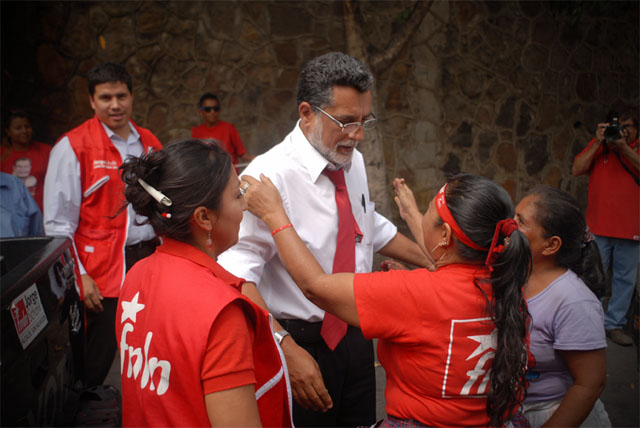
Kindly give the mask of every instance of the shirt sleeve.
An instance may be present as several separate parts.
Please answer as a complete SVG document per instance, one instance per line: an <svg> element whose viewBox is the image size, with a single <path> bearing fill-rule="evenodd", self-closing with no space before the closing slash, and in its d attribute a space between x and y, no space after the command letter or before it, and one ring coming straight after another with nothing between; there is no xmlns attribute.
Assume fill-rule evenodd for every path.
<svg viewBox="0 0 640 428"><path fill-rule="evenodd" d="M29 220L28 236L44 236L43 218L39 208L31 195L27 189L23 185L23 196L27 209L27 213Z"/></svg>
<svg viewBox="0 0 640 428"><path fill-rule="evenodd" d="M582 155L595 143L596 139L595 137L594 137L581 152L577 154L574 158L574 159ZM594 155L594 159L601 155L605 147L601 146L600 146Z"/></svg>
<svg viewBox="0 0 640 428"><path fill-rule="evenodd" d="M374 235L373 248L374 252L378 252L383 248L396 236L397 232L397 227L392 223L385 217L377 212L375 212L374 223Z"/></svg>
<svg viewBox="0 0 640 428"><path fill-rule="evenodd" d="M231 136L232 144L233 144L236 155L236 156L240 157L246 153L246 150L238 133L236 127L232 124L230 125L231 129Z"/></svg>
<svg viewBox="0 0 640 428"><path fill-rule="evenodd" d="M367 274L356 274L354 280L354 290L356 305L362 331L366 338L394 338L400 340L407 336L408 330L414 326L406 320L410 319L419 320L418 310L414 296L409 284L424 280L424 278L419 279L415 276L418 271L399 271L379 272Z"/></svg>
<svg viewBox="0 0 640 428"><path fill-rule="evenodd" d="M232 302L222 310L215 320L210 330L201 373L204 395L256 383L252 344L254 340L254 328L247 316L238 302Z"/></svg>
<svg viewBox="0 0 640 428"><path fill-rule="evenodd" d="M82 196L80 174L80 164L71 146L69 139L65 136L55 145L50 154L44 186L44 201L43 205L44 229L46 236L67 236L73 238L78 225ZM86 274L84 267L79 262L80 274Z"/></svg>
<svg viewBox="0 0 640 428"><path fill-rule="evenodd" d="M606 348L606 335L604 329L604 316L601 304L597 301L586 300L582 300L560 307L554 319L554 342L553 347L557 350L590 350Z"/></svg>

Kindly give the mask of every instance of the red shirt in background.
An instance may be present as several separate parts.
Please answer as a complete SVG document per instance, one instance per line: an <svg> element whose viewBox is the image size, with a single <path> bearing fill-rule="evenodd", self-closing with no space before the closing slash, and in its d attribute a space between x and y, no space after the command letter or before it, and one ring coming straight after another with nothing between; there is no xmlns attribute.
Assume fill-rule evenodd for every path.
<svg viewBox="0 0 640 428"><path fill-rule="evenodd" d="M238 158L245 154L246 150L234 125L230 123L222 121L219 121L215 126L211 127L204 123L196 127L192 128L192 138L206 139L211 138L221 141L223 144L223 149L229 153L232 159L232 163L234 164L238 163Z"/></svg>
<svg viewBox="0 0 640 428"><path fill-rule="evenodd" d="M620 161L615 153L610 150L605 154L604 146L600 146L594 157L589 172L588 205L586 215L586 220L591 232L597 235L609 237L636 240L640 240L640 188L631 175L622 167L621 160L628 169L638 175L638 170L620 154ZM628 144L637 152L639 151L638 138ZM595 137L582 152L577 157L590 148L595 143Z"/></svg>
<svg viewBox="0 0 640 428"><path fill-rule="evenodd" d="M43 208L43 188L48 162L49 156L52 146L47 144L34 141L27 150L17 150L11 147L0 147L0 171L20 177L24 182L39 207L42 212Z"/></svg>

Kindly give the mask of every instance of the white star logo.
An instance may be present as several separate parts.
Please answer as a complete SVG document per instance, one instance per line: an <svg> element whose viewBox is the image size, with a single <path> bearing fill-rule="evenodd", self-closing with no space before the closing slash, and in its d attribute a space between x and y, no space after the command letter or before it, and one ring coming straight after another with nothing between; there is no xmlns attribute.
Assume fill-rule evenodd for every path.
<svg viewBox="0 0 640 428"><path fill-rule="evenodd" d="M139 293L138 291L130 302L124 301L121 302L122 307L123 311L121 317L121 323L125 321L127 318L131 319L135 324L136 320L136 316L138 312L144 309L145 305L138 303Z"/></svg>
<svg viewBox="0 0 640 428"><path fill-rule="evenodd" d="M497 339L497 327L488 335L467 336L468 338L473 340L479 343L479 345L467 359L467 361L472 358L480 354L489 349L496 349Z"/></svg>

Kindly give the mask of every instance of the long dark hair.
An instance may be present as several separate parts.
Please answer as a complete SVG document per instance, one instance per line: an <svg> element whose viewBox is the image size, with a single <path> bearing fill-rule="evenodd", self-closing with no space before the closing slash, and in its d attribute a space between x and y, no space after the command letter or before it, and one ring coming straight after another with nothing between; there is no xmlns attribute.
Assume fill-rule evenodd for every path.
<svg viewBox="0 0 640 428"><path fill-rule="evenodd" d="M491 265L492 271L489 279L477 280L490 284L492 288L492 296L487 301L487 310L497 328L497 347L491 370L487 406L491 426L501 426L525 397L525 379L527 356L525 343L528 329L529 315L522 289L530 274L531 258L528 241L522 232L515 230L506 241L504 236L499 236L498 242L505 242L505 247ZM457 224L472 241L482 247L489 248L498 222L502 220L512 218L514 214L513 204L508 194L502 187L483 177L467 174L459 174L449 178L445 194L448 207ZM468 261L485 261L488 251L474 249L464 244L454 236L462 258Z"/></svg>
<svg viewBox="0 0 640 428"><path fill-rule="evenodd" d="M599 250L595 241L586 232L587 228L585 218L576 200L569 194L561 190L547 186L538 186L527 195L532 197L535 208L535 220L543 228L545 239L556 235L562 240L562 244L554 259L557 265L568 268L575 272L597 297L601 297L604 291L606 277L602 264Z"/></svg>
<svg viewBox="0 0 640 428"><path fill-rule="evenodd" d="M223 191L229 179L231 164L230 156L212 140L191 139L172 144L160 151L150 153L139 158L130 158L120 167L122 178L126 184L125 197L139 215L147 217L147 222L151 224L156 234L183 241L187 241L191 234L189 225L192 213L200 205L214 210L218 209ZM168 207L158 202L143 188L138 179L142 180L168 197L173 203Z"/></svg>

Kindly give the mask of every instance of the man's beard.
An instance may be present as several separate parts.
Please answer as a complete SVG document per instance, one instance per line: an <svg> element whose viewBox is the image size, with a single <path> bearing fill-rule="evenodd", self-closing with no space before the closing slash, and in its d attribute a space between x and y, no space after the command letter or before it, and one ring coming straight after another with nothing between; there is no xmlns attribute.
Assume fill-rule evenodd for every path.
<svg viewBox="0 0 640 428"><path fill-rule="evenodd" d="M321 120L316 120L309 138L310 144L331 163L338 168L343 167L351 161L353 152L346 154L340 154L336 149L341 145L343 146L356 147L359 142L349 139L345 134L345 139L341 141L332 149L325 146L322 141L323 128Z"/></svg>

